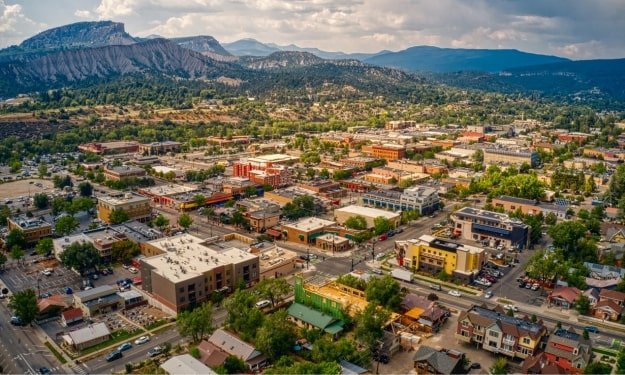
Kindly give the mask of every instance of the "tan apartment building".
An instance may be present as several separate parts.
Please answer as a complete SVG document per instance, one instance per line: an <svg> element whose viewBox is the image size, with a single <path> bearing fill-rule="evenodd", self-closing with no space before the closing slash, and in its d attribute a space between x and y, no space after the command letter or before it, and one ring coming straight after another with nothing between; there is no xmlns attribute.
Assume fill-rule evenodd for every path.
<svg viewBox="0 0 625 375"><path fill-rule="evenodd" d="M489 148L483 150L483 161L485 165L521 165L526 163L532 167L538 166L540 162L538 153L536 151L522 150L498 149L487 149Z"/></svg>
<svg viewBox="0 0 625 375"><path fill-rule="evenodd" d="M27 243L34 243L42 238L52 236L52 225L40 219L29 218L24 215L17 216L19 217L8 218L7 222L8 230L18 229L23 232Z"/></svg>
<svg viewBox="0 0 625 375"><path fill-rule="evenodd" d="M98 197L97 212L98 219L110 224L110 213L116 209L123 209L128 215L130 220L136 220L142 222L149 220L152 210L150 204L150 199L145 197L130 193L128 193L121 197L114 197L110 196L102 197Z"/></svg>
<svg viewBox="0 0 625 375"><path fill-rule="evenodd" d="M377 145L363 146L361 150L363 153L368 154L376 158L380 158L384 159L388 161L396 160L404 158L406 154L406 150L405 146L398 145L394 144L384 144L382 145Z"/></svg>
<svg viewBox="0 0 625 375"><path fill-rule="evenodd" d="M135 177L142 177L146 175L146 171L142 168L130 166L117 166L119 167L106 166L103 173L106 179L109 180L118 181L124 178Z"/></svg>
<svg viewBox="0 0 625 375"><path fill-rule="evenodd" d="M142 288L150 293L155 300L171 311L178 312L186 308L202 302L210 298L211 293L221 291L226 292L234 290L235 286L241 281L250 286L259 281L260 275L259 257L241 249L233 247L228 248L212 247L207 241L188 234L184 234L176 236L157 240L146 243L146 248L152 248L151 252L159 254L141 260Z"/></svg>

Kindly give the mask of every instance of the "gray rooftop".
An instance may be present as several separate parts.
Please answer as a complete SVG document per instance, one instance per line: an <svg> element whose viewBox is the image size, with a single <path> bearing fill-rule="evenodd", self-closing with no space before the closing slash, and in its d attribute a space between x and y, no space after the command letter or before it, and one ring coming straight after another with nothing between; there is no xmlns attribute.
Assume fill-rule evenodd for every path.
<svg viewBox="0 0 625 375"><path fill-rule="evenodd" d="M74 344L75 345L79 345L99 337L111 335L105 323L95 323L97 324L90 325L84 328L73 331L68 334Z"/></svg>
<svg viewBox="0 0 625 375"><path fill-rule="evenodd" d="M244 341L232 334L222 329L217 329L211 336L208 341L212 343L229 354L234 355L246 361L251 360L263 354L253 346Z"/></svg>
<svg viewBox="0 0 625 375"><path fill-rule="evenodd" d="M83 302L88 301L105 296L116 293L117 289L109 285L102 285L89 290L87 290L75 293L75 297L80 299Z"/></svg>

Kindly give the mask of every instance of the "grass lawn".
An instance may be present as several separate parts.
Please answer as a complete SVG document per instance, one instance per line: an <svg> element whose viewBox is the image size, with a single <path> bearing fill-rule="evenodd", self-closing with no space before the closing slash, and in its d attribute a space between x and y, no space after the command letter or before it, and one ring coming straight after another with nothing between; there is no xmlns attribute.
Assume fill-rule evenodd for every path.
<svg viewBox="0 0 625 375"><path fill-rule="evenodd" d="M145 326L146 330L148 330L148 331L156 328L168 323L168 320L164 319L160 319L156 321Z"/></svg>
<svg viewBox="0 0 625 375"><path fill-rule="evenodd" d="M81 351L80 355L83 356L94 352L115 344L125 341L130 338L139 334L140 332L136 331L132 331L132 332L124 330L120 330L112 333L110 339L94 346Z"/></svg>
<svg viewBox="0 0 625 375"><path fill-rule="evenodd" d="M65 364L67 362L64 356L56 350L52 344L46 341L44 344L60 362L61 364Z"/></svg>

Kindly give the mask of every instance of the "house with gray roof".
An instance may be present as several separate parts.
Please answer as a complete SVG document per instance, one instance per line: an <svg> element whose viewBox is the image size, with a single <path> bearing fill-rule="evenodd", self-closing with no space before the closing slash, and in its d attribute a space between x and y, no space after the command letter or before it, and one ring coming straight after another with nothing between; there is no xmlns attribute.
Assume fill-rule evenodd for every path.
<svg viewBox="0 0 625 375"><path fill-rule="evenodd" d="M105 323L97 323L71 332L63 336L64 342L78 350L82 350L106 341L110 338L110 332Z"/></svg>
<svg viewBox="0 0 625 375"><path fill-rule="evenodd" d="M83 311L84 315L88 317L103 313L114 311L124 306L124 299L117 293L117 289L109 285L103 285L89 290L85 290L74 294L74 300L75 306Z"/></svg>
<svg viewBox="0 0 625 375"><path fill-rule="evenodd" d="M258 371L266 364L267 360L266 356L250 344L242 340L235 335L223 329L217 329L210 337L208 341L229 354L241 358L248 366L253 371Z"/></svg>
<svg viewBox="0 0 625 375"><path fill-rule="evenodd" d="M207 374L212 375L217 373L189 354L185 354L172 357L160 365L159 367L171 375L202 375Z"/></svg>
<svg viewBox="0 0 625 375"><path fill-rule="evenodd" d="M443 375L464 373L462 365L464 353L453 350L438 350L422 344L413 357L414 365L417 374L443 374Z"/></svg>

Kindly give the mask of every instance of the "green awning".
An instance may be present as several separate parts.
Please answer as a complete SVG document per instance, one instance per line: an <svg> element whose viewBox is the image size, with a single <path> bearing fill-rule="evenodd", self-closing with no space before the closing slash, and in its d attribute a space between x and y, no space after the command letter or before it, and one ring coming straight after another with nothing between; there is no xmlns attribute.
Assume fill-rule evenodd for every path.
<svg viewBox="0 0 625 375"><path fill-rule="evenodd" d="M336 321L325 328L324 331L332 335L334 335L338 333L343 331L344 327L343 329L344 323L341 321Z"/></svg>

